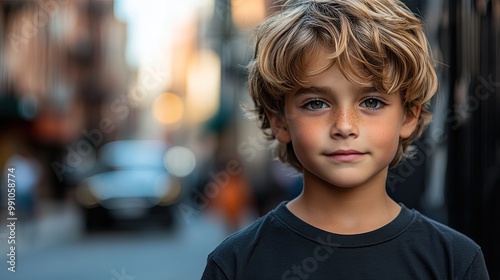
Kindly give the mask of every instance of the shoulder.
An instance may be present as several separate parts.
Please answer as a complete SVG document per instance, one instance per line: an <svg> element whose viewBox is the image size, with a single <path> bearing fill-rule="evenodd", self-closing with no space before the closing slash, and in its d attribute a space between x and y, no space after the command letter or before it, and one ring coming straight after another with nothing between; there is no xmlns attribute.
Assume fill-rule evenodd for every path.
<svg viewBox="0 0 500 280"><path fill-rule="evenodd" d="M406 249L408 253L408 262L414 265L423 262L425 266L434 268L434 271L445 272L447 279L489 279L481 247L469 237L445 224L428 217L415 210L410 210L406 207L405 211L410 211L412 218L406 229L398 240L398 246ZM477 278L478 274L482 277Z"/></svg>
<svg viewBox="0 0 500 280"><path fill-rule="evenodd" d="M469 237L462 233L444 224L426 216L415 210L416 214L413 226L417 228L422 235L426 235L441 242L445 245L458 250L476 252L480 250L480 246L474 241Z"/></svg>
<svg viewBox="0 0 500 280"><path fill-rule="evenodd" d="M245 228L230 235L226 238L209 254L208 261L214 263L229 275L233 273L235 268L243 264L245 264L252 255L258 253L254 250L258 246L262 246L262 243L269 244L270 239L276 240L277 235L271 233L276 232L275 229L282 226L275 215L274 210L260 218ZM261 241L266 238L265 242Z"/></svg>
<svg viewBox="0 0 500 280"><path fill-rule="evenodd" d="M202 278L203 279L235 279L236 277L238 264L242 263L241 256L237 252L247 251L253 236L255 236L255 230L264 221L260 219L248 227L242 230L232 234L225 239L208 255L207 262ZM238 256L240 256L240 261L238 257Z"/></svg>
<svg viewBox="0 0 500 280"><path fill-rule="evenodd" d="M462 233L444 224L430 218L415 211L415 218L409 231L413 233L412 239L418 242L418 250L428 256L432 255L435 260L443 259L447 259L447 266L453 271L453 274L459 276L460 279L466 279L470 276L474 279L488 279L486 266L481 248L478 244L469 237ZM474 278L473 275L482 275L482 278Z"/></svg>
<svg viewBox="0 0 500 280"><path fill-rule="evenodd" d="M265 216L260 218L245 228L234 233L225 238L215 249L210 255L213 256L221 255L225 255L238 252L241 250L250 246L254 243L255 238L259 235L262 228L267 226L270 213Z"/></svg>
<svg viewBox="0 0 500 280"><path fill-rule="evenodd" d="M287 225L280 216L286 207L284 202L246 227L230 235L221 242L216 248L213 253L214 254L221 252L228 253L231 251L239 252L237 253L241 255L242 250L248 249L254 246L258 243L263 241L261 240L266 238L266 243L270 239L274 239L279 238L283 230L287 231L288 227Z"/></svg>

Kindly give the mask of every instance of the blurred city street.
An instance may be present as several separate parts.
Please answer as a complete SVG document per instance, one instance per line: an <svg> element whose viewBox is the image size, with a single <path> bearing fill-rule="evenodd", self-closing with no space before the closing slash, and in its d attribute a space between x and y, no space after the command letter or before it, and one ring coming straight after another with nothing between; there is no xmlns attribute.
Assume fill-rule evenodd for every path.
<svg viewBox="0 0 500 280"><path fill-rule="evenodd" d="M272 157L272 144L249 115L255 105L248 91L248 66L255 56L254 41L256 27L283 4L283 0L144 0L0 0L0 280L111 280L200 279L208 254L228 235L267 213L281 202L295 198L302 190L302 179L297 171ZM483 249L492 279L500 279L500 202L500 47L500 1L455 1L403 0L424 22L440 81L439 102L431 99L432 123L415 144L415 156L390 170L387 185L388 194L394 199L456 229L474 239Z"/></svg>
<svg viewBox="0 0 500 280"><path fill-rule="evenodd" d="M69 279L77 280L102 279L120 280L163 279L200 279L208 254L227 234L222 225L214 218L203 216L193 217L187 222L181 220L175 229L167 230L147 224L129 229L103 231L87 234L82 231L81 218L76 210L67 205L60 205L48 211L55 211L42 218L31 229L31 234L21 221L18 229L15 272L8 271L6 237L7 233L4 227L0 232L1 240L1 256L0 279L24 280L39 279L64 280Z"/></svg>

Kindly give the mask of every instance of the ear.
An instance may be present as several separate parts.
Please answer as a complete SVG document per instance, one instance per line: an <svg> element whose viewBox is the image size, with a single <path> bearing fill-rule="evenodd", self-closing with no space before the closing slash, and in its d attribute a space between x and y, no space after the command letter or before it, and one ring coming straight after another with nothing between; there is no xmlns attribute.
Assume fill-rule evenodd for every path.
<svg viewBox="0 0 500 280"><path fill-rule="evenodd" d="M415 105L405 111L405 114L400 132L400 137L404 139L409 138L411 135L415 130L418 123L419 118L421 109L421 105Z"/></svg>
<svg viewBox="0 0 500 280"><path fill-rule="evenodd" d="M291 142L291 138L290 135L286 122L283 117L273 113L270 113L266 112L267 117L270 123L273 134L280 143L284 143L285 144Z"/></svg>

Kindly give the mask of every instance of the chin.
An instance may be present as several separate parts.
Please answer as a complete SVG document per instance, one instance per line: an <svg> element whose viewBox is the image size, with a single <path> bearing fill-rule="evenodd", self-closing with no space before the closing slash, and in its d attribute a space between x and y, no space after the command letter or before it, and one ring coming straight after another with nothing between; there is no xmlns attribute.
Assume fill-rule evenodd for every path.
<svg viewBox="0 0 500 280"><path fill-rule="evenodd" d="M362 185L366 184L369 180L359 180L359 176L341 176L344 178L332 178L331 176L327 177L323 177L319 176L319 179L325 183L325 185L328 185L334 188L339 188L346 189L355 188Z"/></svg>
<svg viewBox="0 0 500 280"><path fill-rule="evenodd" d="M379 179L377 175L373 176L364 176L358 173L359 174L344 174L334 177L331 175L320 178L324 181L329 185L336 188L350 189L362 186L378 184L380 177ZM385 177L382 184L385 186Z"/></svg>
<svg viewBox="0 0 500 280"><path fill-rule="evenodd" d="M362 182L354 181L356 182L350 181L334 181L336 182L332 182L329 184L333 186L331 187L346 189L350 189L358 187L364 184Z"/></svg>

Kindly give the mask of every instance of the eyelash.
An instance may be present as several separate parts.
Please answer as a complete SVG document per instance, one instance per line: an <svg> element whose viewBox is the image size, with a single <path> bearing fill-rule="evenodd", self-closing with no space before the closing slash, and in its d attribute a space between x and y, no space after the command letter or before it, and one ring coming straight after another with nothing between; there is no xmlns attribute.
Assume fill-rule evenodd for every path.
<svg viewBox="0 0 500 280"><path fill-rule="evenodd" d="M374 108L363 106L362 107L367 109L370 110L374 111L382 109L387 103L378 98L374 97L370 97L365 99L359 104L361 105L365 104L368 101L373 101L377 102L376 107ZM310 111L317 111L325 108L322 105L320 109L315 109L310 107L312 103L319 102L323 105L324 105L328 106L326 102L320 99L311 99L304 103L303 108Z"/></svg>
<svg viewBox="0 0 500 280"><path fill-rule="evenodd" d="M369 110L373 110L374 111L382 109L388 103L386 103L378 98L372 97L370 97L365 99L361 102L361 104L365 104L368 101L373 101L377 102L377 104L376 108L372 108L364 106L361 107L365 108Z"/></svg>
<svg viewBox="0 0 500 280"><path fill-rule="evenodd" d="M312 100L308 100L302 107L309 111L317 111L322 109L325 107L321 106L323 107L319 109L310 108L310 105L315 102L321 102L322 105L327 105L327 103L320 99L310 99Z"/></svg>

